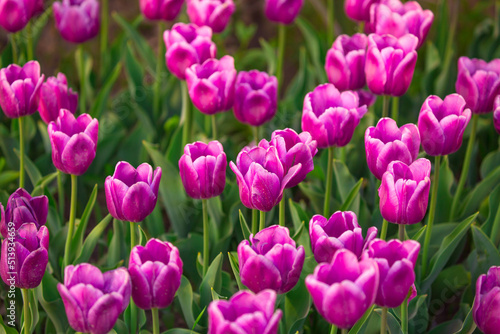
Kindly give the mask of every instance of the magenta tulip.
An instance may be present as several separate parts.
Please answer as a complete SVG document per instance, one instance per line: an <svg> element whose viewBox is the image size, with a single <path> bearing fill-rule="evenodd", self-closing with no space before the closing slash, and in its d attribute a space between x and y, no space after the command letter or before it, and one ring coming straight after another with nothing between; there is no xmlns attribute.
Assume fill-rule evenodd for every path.
<svg viewBox="0 0 500 334"><path fill-rule="evenodd" d="M191 22L199 26L207 26L211 28L215 34L223 31L228 24L230 19L236 8L233 0L187 0L187 13Z"/></svg>
<svg viewBox="0 0 500 334"><path fill-rule="evenodd" d="M53 10L57 28L65 40L74 43L83 43L97 36L100 28L100 8L98 0L62 0L62 2L53 2Z"/></svg>
<svg viewBox="0 0 500 334"><path fill-rule="evenodd" d="M56 77L49 77L46 82L42 84L40 93L39 112L42 119L47 124L57 119L59 115L60 109L66 109L74 114L78 106L78 94L68 87L66 76L62 73L58 73Z"/></svg>

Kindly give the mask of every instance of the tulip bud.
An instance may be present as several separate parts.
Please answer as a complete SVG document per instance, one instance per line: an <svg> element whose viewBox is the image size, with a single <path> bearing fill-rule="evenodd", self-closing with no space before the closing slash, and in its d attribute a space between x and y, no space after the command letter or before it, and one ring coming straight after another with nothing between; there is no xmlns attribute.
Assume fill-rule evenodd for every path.
<svg viewBox="0 0 500 334"><path fill-rule="evenodd" d="M178 15L184 3L184 0L139 0L140 9L143 14L147 19L152 20L162 20L167 21L174 20Z"/></svg>
<svg viewBox="0 0 500 334"><path fill-rule="evenodd" d="M49 232L46 226L42 226L38 229L36 223L24 223L15 232L11 232L9 226L8 237L3 240L0 257L0 275L6 284L11 285L12 281L8 281L11 277L15 278L15 286L22 289L33 289L40 285L46 269L48 262ZM9 255L13 253L15 254L14 259Z"/></svg>
<svg viewBox="0 0 500 334"><path fill-rule="evenodd" d="M395 161L389 164L387 171L383 174L381 186L378 191L380 199L380 211L383 218L392 223L401 224L414 224L420 222L424 217L427 209L430 186L430 178L431 164L429 160L423 158L414 161L410 166L400 161Z"/></svg>
<svg viewBox="0 0 500 334"><path fill-rule="evenodd" d="M218 196L223 192L226 181L226 172L227 160L221 144L217 141L213 141L207 144L200 142L196 142L192 144L187 144L184 149L184 154L179 161L180 176L185 189L188 195L195 199L206 199Z"/></svg>
<svg viewBox="0 0 500 334"><path fill-rule="evenodd" d="M304 100L302 120L302 131L308 131L317 142L319 148L325 148L333 146L342 147L349 143L356 127L363 116L367 111L367 106L359 106L359 99L357 94L350 91L340 93L336 87L332 84L324 84L315 88L314 91L307 94Z"/></svg>
<svg viewBox="0 0 500 334"><path fill-rule="evenodd" d="M299 14L304 4L304 0L265 0L265 15L270 21L287 25L292 23L296 18Z"/></svg>
<svg viewBox="0 0 500 334"><path fill-rule="evenodd" d="M477 279L476 286L476 294L472 310L474 321L479 329L486 334L493 334L498 333L498 328L500 321L500 267L493 266L489 269L487 274L483 274Z"/></svg>
<svg viewBox="0 0 500 334"><path fill-rule="evenodd" d="M498 96L497 96L494 102L494 109L493 118L494 126L498 134L499 133L500 135L500 95Z"/></svg>
<svg viewBox="0 0 500 334"><path fill-rule="evenodd" d="M49 77L46 82L42 84L40 93L39 112L42 119L46 124L56 120L59 115L60 109L66 109L74 114L78 106L78 94L74 92L71 88L68 88L66 76L62 73L58 73L57 77Z"/></svg>
<svg viewBox="0 0 500 334"><path fill-rule="evenodd" d="M435 156L441 156L448 155L457 151L461 146L464 132L471 118L471 110L465 108L466 104L462 96L455 94L451 94L446 97L443 102L438 96L430 96L425 100L420 112L418 122L418 127L421 138L423 148L428 155Z"/></svg>
<svg viewBox="0 0 500 334"><path fill-rule="evenodd" d="M408 89L412 79L417 59L417 53L415 50L418 44L418 38L410 34L397 38L391 35L382 35L370 34L368 37L368 48L365 66L365 72L367 84L372 93L379 95L401 96L405 94Z"/></svg>
<svg viewBox="0 0 500 334"><path fill-rule="evenodd" d="M370 21L370 9L373 4L380 2L380 0L344 0L344 7L346 14L350 19L358 21Z"/></svg>
<svg viewBox="0 0 500 334"><path fill-rule="evenodd" d="M371 91L365 90L352 91L358 95L359 103L360 106L366 105L367 107L368 108L375 104L377 98L378 97L370 92Z"/></svg>
<svg viewBox="0 0 500 334"><path fill-rule="evenodd" d="M455 85L457 93L464 97L467 107L471 109L472 113L478 114L491 112L494 108L494 100L496 96L500 95L500 59L495 59L488 63L480 59L472 59L465 57L460 57L458 61L458 73L457 80Z"/></svg>
<svg viewBox="0 0 500 334"><path fill-rule="evenodd" d="M277 109L277 88L278 84L275 76L269 76L267 73L254 70L247 72L239 72L235 84L235 91L234 114L237 120L243 123L255 126L260 126L270 120L275 116Z"/></svg>
<svg viewBox="0 0 500 334"><path fill-rule="evenodd" d="M123 267L103 273L96 267L87 263L83 263L75 266L70 265L65 268L64 275L64 285L59 283L57 287L63 301L70 326L77 332L96 334L106 334L113 328L119 316L127 307L130 301L131 289L131 281L127 270Z"/></svg>
<svg viewBox="0 0 500 334"><path fill-rule="evenodd" d="M228 24L230 19L236 8L234 4L233 0L187 0L187 13L191 22L199 26L206 26L211 27L214 33L219 33L223 31Z"/></svg>
<svg viewBox="0 0 500 334"><path fill-rule="evenodd" d="M279 322L282 316L282 310L274 310L276 299L276 293L271 290L265 290L254 295L251 291L241 290L235 294L228 300L219 300L211 302L208 308L208 334L236 333L255 333L276 334L278 330Z"/></svg>
<svg viewBox="0 0 500 334"><path fill-rule="evenodd" d="M40 75L40 64L36 61L28 61L23 67L13 64L0 70L0 105L5 115L9 118L17 118L35 113L38 107L40 94L40 89L44 80L44 75Z"/></svg>
<svg viewBox="0 0 500 334"><path fill-rule="evenodd" d="M135 222L142 222L154 209L157 202L159 188L162 172L161 168L157 167L154 172L151 166L146 163L141 164L136 169L127 162L121 161L117 163L113 176L108 176L105 181L105 187L106 201L109 213L116 219L124 221Z"/></svg>
<svg viewBox="0 0 500 334"><path fill-rule="evenodd" d="M52 161L57 169L67 174L77 175L81 175L85 173L95 158L98 138L98 120L93 118L88 114L82 114L77 118L69 111L61 108L59 116L56 121L50 122L48 128L48 132L52 148Z"/></svg>
<svg viewBox="0 0 500 334"><path fill-rule="evenodd" d="M178 249L169 242L164 242L158 239L151 238L147 243L145 247L138 245L133 248L130 255L129 269L132 285L132 296L135 303L139 308L147 310L154 308L164 308L171 304L180 285L183 267L183 263L179 255Z"/></svg>
<svg viewBox="0 0 500 334"><path fill-rule="evenodd" d="M346 329L353 326L363 315L370 306L374 303L379 283L379 273L377 264L371 259L358 260L355 254L346 249L342 249L337 252L331 262L319 264L312 275L307 276L305 282L307 288L312 297L313 302L316 308L322 317L339 328Z"/></svg>
<svg viewBox="0 0 500 334"><path fill-rule="evenodd" d="M15 33L21 30L26 26L29 21L38 11L38 4L33 0L4 0L0 2L0 25L6 30L11 33Z"/></svg>
<svg viewBox="0 0 500 334"><path fill-rule="evenodd" d="M100 28L100 15L99 2L96 0L62 0L62 2L53 2L53 10L57 28L65 40L74 43L83 43L97 36Z"/></svg>
<svg viewBox="0 0 500 334"><path fill-rule="evenodd" d="M296 247L295 241L290 237L288 228L276 225L273 225L262 230L255 235L250 235L250 241L244 240L238 245L238 251L239 266L242 283L255 293L259 292L266 289L271 289L280 294L290 291L297 283L301 273L305 258L305 254L303 246Z"/></svg>
<svg viewBox="0 0 500 334"><path fill-rule="evenodd" d="M356 214L350 211L342 212L337 210L328 220L320 215L316 215L311 218L309 225L309 232L312 251L317 262L320 263L325 262L330 263L337 251L341 249L347 249L354 253L359 259L368 245L377 235L377 227L369 227L365 240L363 238L362 229L358 223Z"/></svg>
<svg viewBox="0 0 500 334"><path fill-rule="evenodd" d="M401 161L408 165L417 159L420 146L420 137L418 129L414 124L409 123L398 128L397 124L392 118L381 118L375 127L368 127L365 133L365 142L366 158L369 169L377 179L381 180L383 175L386 171L389 164L393 161Z"/></svg>

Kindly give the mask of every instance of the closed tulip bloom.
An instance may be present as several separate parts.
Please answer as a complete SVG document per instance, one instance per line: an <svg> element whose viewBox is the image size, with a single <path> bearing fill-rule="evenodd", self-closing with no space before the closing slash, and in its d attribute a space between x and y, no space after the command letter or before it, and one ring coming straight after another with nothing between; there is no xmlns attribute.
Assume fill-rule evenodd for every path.
<svg viewBox="0 0 500 334"><path fill-rule="evenodd" d="M307 288L312 297L313 302L320 315L330 323L335 325L340 328L345 329L353 326L363 315L370 306L374 303L379 283L379 274L377 264L371 259L364 259L359 261L354 253L346 249L342 249L337 252L331 262L319 264L315 269L313 274L306 277L305 282Z"/></svg>
<svg viewBox="0 0 500 334"><path fill-rule="evenodd" d="M370 21L370 9L373 4L380 2L380 0L344 0L344 7L346 14L350 19L358 21Z"/></svg>
<svg viewBox="0 0 500 334"><path fill-rule="evenodd" d="M220 112L226 111L232 108L234 103L236 72L234 65L234 58L226 55L219 60L215 59L210 59L201 64L195 64L186 69L185 74L190 97L194 105L204 114L211 115Z"/></svg>
<svg viewBox="0 0 500 334"><path fill-rule="evenodd" d="M271 76L266 73L255 70L247 72L243 71L238 73L235 84L234 114L237 120L243 123L255 126L259 126L267 122L273 118L277 111L277 88L278 84L275 76Z"/></svg>
<svg viewBox="0 0 500 334"><path fill-rule="evenodd" d="M494 126L497 132L500 134L500 95L496 97L494 104L494 109L493 118Z"/></svg>
<svg viewBox="0 0 500 334"><path fill-rule="evenodd" d="M271 289L280 294L290 291L297 283L301 273L305 258L305 254L303 246L296 247L295 241L290 237L288 228L276 225L273 225L262 230L254 235L250 235L250 241L244 240L237 246L240 274L242 283L255 293L259 292L266 289Z"/></svg>
<svg viewBox="0 0 500 334"><path fill-rule="evenodd" d="M35 13L36 13L37 8L34 0L0 0L0 25L6 30L11 33L18 32L24 28Z"/></svg>
<svg viewBox="0 0 500 334"><path fill-rule="evenodd" d="M336 87L332 84L324 84L317 87L311 92L307 94L304 100L302 120L302 130L310 133L312 137L316 140L319 148L325 148L333 146L342 147L349 143L356 127L363 116L367 111L366 105L360 106L358 95L350 91L340 93Z"/></svg>
<svg viewBox="0 0 500 334"><path fill-rule="evenodd" d="M358 223L356 213L349 211L337 211L328 219L320 215L316 215L312 217L309 223L309 232L311 243L311 247L315 258L318 263L326 262L330 263L337 251L341 249L347 249L354 253L359 259L368 245L377 235L377 227L370 227L367 232L366 238L363 238L362 229Z"/></svg>
<svg viewBox="0 0 500 334"><path fill-rule="evenodd" d="M100 28L100 15L99 2L96 0L62 0L62 2L54 2L53 9L57 28L65 40L74 43L83 43L97 36Z"/></svg>
<svg viewBox="0 0 500 334"><path fill-rule="evenodd" d="M151 238L145 246L138 245L133 248L130 255L129 269L132 285L132 297L135 303L139 308L147 310L154 308L164 308L171 304L180 285L183 267L183 263L179 255L178 249L169 242L164 242L158 239Z"/></svg>
<svg viewBox="0 0 500 334"><path fill-rule="evenodd" d="M22 289L30 289L35 288L40 285L46 269L48 262L49 232L46 226L42 226L38 229L35 223L25 223L15 232L9 230L8 239L3 240L0 257L0 276L7 285L11 285L10 278L15 277L15 286ZM14 254L15 258L9 257ZM13 244L11 239L15 240Z"/></svg>
<svg viewBox="0 0 500 334"><path fill-rule="evenodd" d="M458 61L458 74L455 87L458 94L464 97L468 107L474 113L479 114L491 112L494 108L494 100L496 96L500 95L500 59L495 59L488 63L480 59L472 59L465 57L460 57Z"/></svg>
<svg viewBox="0 0 500 334"><path fill-rule="evenodd" d="M394 308L400 306L406 298L415 281L415 272L414 270L420 249L420 245L417 241L411 240L402 241L395 239L387 241L376 239L370 243L367 251L363 254L363 258L371 258L377 263L380 276L380 282L375 303L382 307Z"/></svg>
<svg viewBox="0 0 500 334"><path fill-rule="evenodd" d="M412 80L417 58L417 53L415 50L418 44L418 38L410 34L397 38L391 35L382 35L370 34L368 37L368 48L365 66L365 72L367 84L372 93L379 95L401 96L405 94L409 87Z"/></svg>
<svg viewBox="0 0 500 334"><path fill-rule="evenodd" d="M40 93L40 89L44 80L44 75L40 75L40 64L36 61L28 61L23 67L13 64L0 70L0 105L5 115L9 118L17 118L35 113L38 108Z"/></svg>
<svg viewBox="0 0 500 334"><path fill-rule="evenodd" d="M208 334L244 333L255 333L276 334L278 330L279 322L282 316L282 311L278 309L274 311L276 299L276 293L271 290L265 290L254 295L251 291L242 290L233 295L229 300L219 300L211 302L208 308Z"/></svg>
<svg viewBox="0 0 500 334"><path fill-rule="evenodd" d="M131 281L128 271L123 267L103 273L96 267L87 263L83 263L75 266L70 265L65 268L64 275L64 285L59 283L57 287L63 301L70 326L76 331L85 333L98 334L106 334L113 328L119 316L127 307L130 301L131 289Z"/></svg>
<svg viewBox="0 0 500 334"><path fill-rule="evenodd" d="M174 20L178 15L184 3L184 0L139 0L139 3L141 11L146 18L150 20L162 20L167 21Z"/></svg>
<svg viewBox="0 0 500 334"><path fill-rule="evenodd" d="M77 175L81 175L85 173L95 158L98 138L98 120L93 118L88 114L83 114L76 118L69 110L61 109L59 116L56 121L51 122L48 126L48 132L52 148L52 159L53 163L57 169L67 174Z"/></svg>
<svg viewBox="0 0 500 334"><path fill-rule="evenodd" d="M25 223L34 223L37 229L46 224L48 212L48 199L46 195L32 197L27 191L22 188L19 188L13 193L9 197L5 210L0 202L0 212L1 216L0 225L0 232L3 237L7 239L8 233L9 223L14 223L14 228L16 231Z"/></svg>
<svg viewBox="0 0 500 334"><path fill-rule="evenodd" d="M429 160L423 158L414 161L410 166L400 161L395 161L389 164L387 171L383 174L381 186L378 191L380 199L380 211L383 218L392 223L401 224L414 224L420 222L424 217L427 209L430 185L430 178L431 164Z"/></svg>
<svg viewBox="0 0 500 334"><path fill-rule="evenodd" d="M108 176L105 181L105 187L106 201L109 213L115 218L119 220L133 222L142 222L154 209L157 202L159 188L162 172L161 168L157 167L154 172L150 164L144 163L135 168L127 162L121 161L117 163L113 176Z"/></svg>
<svg viewBox="0 0 500 334"><path fill-rule="evenodd" d="M500 325L500 267L494 266L489 269L487 274L484 274L479 277L476 283L476 294L472 310L474 321L479 329L486 334L493 334L498 333L498 329Z"/></svg>
<svg viewBox="0 0 500 334"><path fill-rule="evenodd" d="M293 23L296 18L299 14L304 4L304 0L265 0L265 14L267 18L271 21L287 25Z"/></svg>
<svg viewBox="0 0 500 334"><path fill-rule="evenodd" d="M243 150L239 153L235 165L231 160L230 165L232 170L236 175L241 201L248 208L268 212L281 201L283 195L283 191L290 181L301 169L301 164L295 165L286 173L275 146L266 145L265 149L263 144L248 150Z"/></svg>
<svg viewBox="0 0 500 334"><path fill-rule="evenodd" d="M423 148L428 155L435 156L444 156L456 152L461 146L464 132L471 118L471 113L470 109L466 109L466 103L462 96L456 94L452 94L445 97L444 101L437 96L430 96L425 100L420 112L418 122L418 127L421 138Z"/></svg>
<svg viewBox="0 0 500 334"><path fill-rule="evenodd" d="M223 146L217 141L212 141L207 144L202 142L196 142L192 144L187 144L184 149L184 154L179 161L180 176L185 189L188 195L195 199L206 199L218 196L223 192L226 181L226 172L227 160L226 155L223 150Z"/></svg>
<svg viewBox="0 0 500 334"><path fill-rule="evenodd" d="M337 89L341 91L350 90L355 90L363 88L366 82L364 73L366 53L367 43L367 36L359 33L352 36L344 35L339 35L327 53L325 68L329 81L334 84Z"/></svg>
<svg viewBox="0 0 500 334"><path fill-rule="evenodd" d="M59 115L60 109L66 109L74 114L78 105L78 94L68 87L66 76L62 73L58 73L57 77L49 77L46 82L42 84L40 93L39 112L42 119L46 124L56 120Z"/></svg>
<svg viewBox="0 0 500 334"><path fill-rule="evenodd" d="M375 104L377 98L378 97L370 92L371 91L365 90L357 90L352 92L358 94L359 104L361 106L366 105L367 107L368 108Z"/></svg>
<svg viewBox="0 0 500 334"><path fill-rule="evenodd" d="M236 8L233 0L187 0L187 13L191 22L199 26L206 26L211 27L214 33L219 33L223 31L228 24L230 19Z"/></svg>
<svg viewBox="0 0 500 334"><path fill-rule="evenodd" d="M381 180L383 175L386 171L389 164L393 161L401 161L408 165L417 159L420 147L420 135L416 125L409 123L398 128L396 121L390 118L381 118L375 127L369 127L365 132L365 142L366 158L369 169L377 179Z"/></svg>

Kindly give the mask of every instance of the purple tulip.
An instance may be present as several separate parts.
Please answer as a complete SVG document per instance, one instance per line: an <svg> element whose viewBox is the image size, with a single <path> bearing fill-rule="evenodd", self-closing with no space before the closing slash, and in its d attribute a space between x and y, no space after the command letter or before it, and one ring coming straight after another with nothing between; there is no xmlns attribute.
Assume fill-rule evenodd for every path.
<svg viewBox="0 0 500 334"><path fill-rule="evenodd" d="M136 169L127 162L121 161L117 163L113 176L108 176L105 181L105 187L106 201L109 213L115 218L119 220L133 222L142 222L154 209L157 202L159 188L162 172L161 168L157 167L154 172L152 167L146 163L141 164Z"/></svg>
<svg viewBox="0 0 500 334"><path fill-rule="evenodd" d="M296 18L299 14L304 4L304 0L265 0L265 15L270 21L287 25L292 23Z"/></svg>
<svg viewBox="0 0 500 334"><path fill-rule="evenodd" d="M171 304L180 285L183 267L183 263L179 255L178 249L169 242L164 242L158 239L151 238L147 243L145 247L138 245L133 248L130 255L129 269L132 285L132 297L135 303L139 308L147 310L154 308L164 308Z"/></svg>
<svg viewBox="0 0 500 334"><path fill-rule="evenodd" d="M318 265L312 275L308 275L305 280L305 284L311 295L314 304L319 313L323 317L330 323L344 329L351 327L361 318L366 311L374 302L376 296L379 283L379 273L377 264L371 259L364 259L359 261L354 253L346 249L341 249L334 256L331 263L323 263Z"/></svg>
<svg viewBox="0 0 500 334"><path fill-rule="evenodd" d="M363 88L366 82L364 73L367 43L367 36L359 33L352 36L344 35L339 35L327 53L325 68L329 81L334 84L337 89L341 91L350 90L355 90Z"/></svg>
<svg viewBox="0 0 500 334"><path fill-rule="evenodd" d="M425 100L420 112L418 122L418 127L422 142L422 146L427 154L433 156L444 156L456 152L462 144L463 134L471 118L471 113L470 109L466 109L466 103L462 96L456 94L452 94L445 97L444 101L437 96L430 96Z"/></svg>
<svg viewBox="0 0 500 334"><path fill-rule="evenodd" d="M427 209L430 185L430 178L431 164L429 160L424 158L415 160L410 166L400 161L395 161L389 164L387 171L383 174L381 186L378 191L380 199L380 211L383 218L392 223L401 224L414 224L420 222L424 217Z"/></svg>
<svg viewBox="0 0 500 334"><path fill-rule="evenodd" d="M36 14L38 8L37 7L35 1L31 0L0 0L0 25L6 30L11 33L15 33L23 29L27 24L34 14Z"/></svg>
<svg viewBox="0 0 500 334"><path fill-rule="evenodd" d="M378 122L376 127L368 127L365 133L365 142L366 158L369 169L377 179L381 180L383 175L386 171L389 164L393 161L401 161L408 165L417 159L420 146L420 135L416 125L409 123L398 128L396 121L390 118L381 118Z"/></svg>
<svg viewBox="0 0 500 334"><path fill-rule="evenodd" d="M236 8L233 0L187 0L187 13L191 22L199 26L207 26L211 28L215 34L223 31L228 24L230 19Z"/></svg>
<svg viewBox="0 0 500 334"><path fill-rule="evenodd" d="M493 118L494 126L497 132L500 134L500 95L496 97L494 103L494 109Z"/></svg>
<svg viewBox="0 0 500 334"><path fill-rule="evenodd" d="M48 199L46 195L33 197L25 190L20 188L13 193L9 197L5 211L1 203L0 204L0 212L1 216L0 225L0 232L3 237L7 239L9 227L14 227L15 232L25 223L34 223L37 229L46 224L48 212ZM15 224L9 226L7 226L11 223Z"/></svg>
<svg viewBox="0 0 500 334"><path fill-rule="evenodd" d="M290 291L297 283L300 277L305 258L305 254L303 246L296 247L295 241L290 237L288 228L282 226L274 225L262 230L255 235L250 234L250 241L244 240L239 244L237 249L241 279L242 283L255 293L259 292L266 289L271 289L280 294Z"/></svg>
<svg viewBox="0 0 500 334"><path fill-rule="evenodd" d="M39 112L42 119L46 124L56 120L59 115L60 109L66 109L74 114L78 106L78 94L68 87L66 76L62 73L58 73L57 77L49 77L46 82L42 84L40 93Z"/></svg>
<svg viewBox="0 0 500 334"><path fill-rule="evenodd" d="M380 275L379 286L375 303L382 307L394 308L400 306L406 298L415 281L415 274L414 270L420 249L420 245L417 241L411 240L407 240L402 242L396 239L385 241L380 239L376 239L370 243L367 252L363 253L363 258L371 258L377 263Z"/></svg>
<svg viewBox="0 0 500 334"><path fill-rule="evenodd" d="M230 56L226 55L219 60L215 59L208 59L202 64L195 64L185 70L185 74L190 97L194 105L204 114L211 115L220 112L226 111L232 108L234 103L236 72L234 65L234 58Z"/></svg>
<svg viewBox="0 0 500 334"><path fill-rule="evenodd" d="M48 262L49 232L46 226L42 226L38 229L36 223L24 223L16 231L14 227L9 225L8 230L8 237L3 240L0 257L0 275L5 283L9 286L12 282L8 280L14 278L16 287L24 289L31 289L40 285L46 269ZM14 255L13 259L10 255Z"/></svg>
<svg viewBox="0 0 500 334"><path fill-rule="evenodd" d="M65 40L74 43L83 43L97 36L100 28L100 15L99 2L96 0L62 0L62 2L53 2L53 10L57 28Z"/></svg>
<svg viewBox="0 0 500 334"><path fill-rule="evenodd" d="M36 61L28 61L23 67L13 64L0 70L0 106L7 117L12 118L17 118L32 114L36 112L39 104L40 90L44 80L44 75L40 75L40 64Z"/></svg>
<svg viewBox="0 0 500 334"><path fill-rule="evenodd" d="M378 97L370 92L371 91L365 90L352 91L358 95L359 103L360 106L366 105L367 107L368 108L375 104L377 98Z"/></svg>
<svg viewBox="0 0 500 334"><path fill-rule="evenodd" d="M150 20L162 20L167 21L174 20L179 14L183 4L184 4L184 0L139 0L140 7L141 11L146 18Z"/></svg>
<svg viewBox="0 0 500 334"><path fill-rule="evenodd" d="M498 329L500 325L500 267L494 266L489 269L487 274L484 274L479 277L476 283L476 294L472 310L474 321L479 329L486 334L493 334L498 333Z"/></svg>
<svg viewBox="0 0 500 334"><path fill-rule="evenodd" d="M359 259L368 245L377 235L377 227L370 227L364 240L362 233L362 229L358 223L356 213L349 211L344 212L337 211L328 219L320 215L316 215L312 217L309 223L309 232L312 251L317 262L320 263L325 262L330 263L338 250L343 249L347 249L354 253Z"/></svg>
<svg viewBox="0 0 500 334"><path fill-rule="evenodd" d="M317 87L311 92L307 94L304 100L302 120L302 131L308 131L317 142L319 148L325 148L333 146L342 147L349 143L356 127L363 116L367 111L366 105L360 106L358 95L350 91L340 93L336 87L332 84L324 84Z"/></svg>
<svg viewBox="0 0 500 334"><path fill-rule="evenodd" d="M252 70L248 72L239 72L236 79L235 88L234 114L237 120L243 123L255 126L260 126L273 118L277 111L277 92L278 84L275 76L270 76L265 72L261 72L256 70Z"/></svg>
<svg viewBox="0 0 500 334"><path fill-rule="evenodd" d="M179 161L180 176L185 189L188 195L195 199L206 199L218 196L223 192L226 181L226 170L227 162L226 155L223 150L223 146L217 141L212 141L207 144L200 142L196 142L192 144L187 144L184 149L184 154Z"/></svg>
<svg viewBox="0 0 500 334"><path fill-rule="evenodd" d="M433 22L434 16L430 10L423 10L419 3L415 1L409 1L403 4L400 0L383 0L378 3L373 5L370 9L370 20L366 25L365 31L368 33L374 33L379 35L388 34L398 38L408 34L412 34L418 38L418 44L417 48L421 47L425 40Z"/></svg>
<svg viewBox="0 0 500 334"><path fill-rule="evenodd" d="M344 0L344 8L347 15L350 19L358 21L370 21L370 9L373 4L380 2L380 0Z"/></svg>
<svg viewBox="0 0 500 334"><path fill-rule="evenodd" d="M95 334L106 334L112 329L119 316L127 307L130 301L131 289L131 280L128 271L123 267L103 273L96 267L88 263L85 263L74 266L70 265L65 268L64 275L64 285L59 283L57 287L63 301L70 326L76 331L81 332Z"/></svg>
<svg viewBox="0 0 500 334"><path fill-rule="evenodd" d="M52 148L52 159L53 163L57 169L67 174L77 175L81 175L85 173L95 158L97 145L99 124L97 119L93 119L89 114L83 114L76 118L69 110L61 109L59 116L56 121L51 122L48 126L48 132Z"/></svg>
<svg viewBox="0 0 500 334"><path fill-rule="evenodd" d="M208 334L245 333L277 334L279 323L282 316L282 310L274 310L276 299L276 293L271 290L265 290L259 293L255 294L246 290L242 290L233 295L229 300L219 300L211 302L208 308L208 315L209 321L208 330Z"/></svg>
<svg viewBox="0 0 500 334"><path fill-rule="evenodd" d="M500 59L495 59L488 63L480 59L472 59L465 57L460 57L458 61L458 75L455 87L458 94L462 95L467 103L467 107L471 109L472 113L478 114L491 112L494 108L494 100L496 96L500 95Z"/></svg>
<svg viewBox="0 0 500 334"><path fill-rule="evenodd" d="M286 174L278 153L277 148L268 144L264 144L252 148L248 150L243 150L239 153L235 165L231 160L230 165L232 170L236 175L241 201L248 208L268 212L281 201L284 189L296 174L300 171L302 166L300 163L292 167Z"/></svg>
<svg viewBox="0 0 500 334"><path fill-rule="evenodd" d="M418 38L410 34L397 38L391 35L382 35L370 34L368 37L368 48L365 66L366 81L369 88L374 94L381 95L401 96L405 94L408 89L412 79L417 59L417 53L415 50L418 44Z"/></svg>

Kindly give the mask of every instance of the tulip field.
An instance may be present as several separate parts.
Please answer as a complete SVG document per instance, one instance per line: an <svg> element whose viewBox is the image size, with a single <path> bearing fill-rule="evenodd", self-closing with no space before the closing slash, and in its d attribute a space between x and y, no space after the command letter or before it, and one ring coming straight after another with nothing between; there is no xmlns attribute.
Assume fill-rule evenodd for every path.
<svg viewBox="0 0 500 334"><path fill-rule="evenodd" d="M451 334L500 334L500 0L0 0L0 334L109 334L336 334Z"/></svg>

